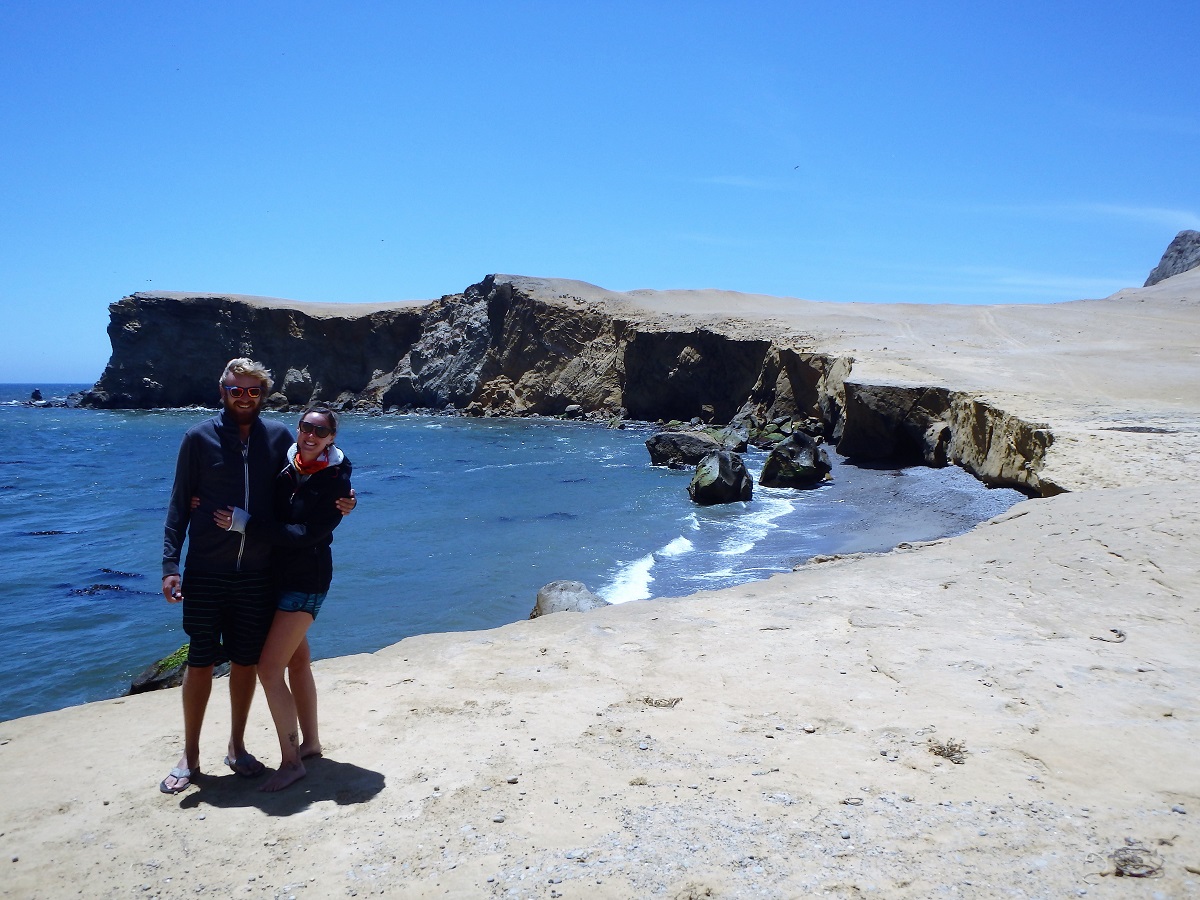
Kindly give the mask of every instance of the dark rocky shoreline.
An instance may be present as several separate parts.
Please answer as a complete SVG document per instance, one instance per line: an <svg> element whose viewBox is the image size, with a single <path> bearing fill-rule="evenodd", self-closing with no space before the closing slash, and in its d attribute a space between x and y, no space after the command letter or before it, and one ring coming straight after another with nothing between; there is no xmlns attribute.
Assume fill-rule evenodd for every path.
<svg viewBox="0 0 1200 900"><path fill-rule="evenodd" d="M1023 422L979 398L936 385L874 384L854 380L854 358L815 352L807 336L731 320L699 321L689 316L653 315L613 294L581 283L492 275L460 292L424 304L324 305L215 294L138 293L111 304L108 331L114 352L100 380L78 400L83 407L139 409L212 405L215 374L231 356L244 355L267 361L277 378L269 406L282 410L320 400L343 410L368 414L423 410L482 416L555 416L617 423L625 419L742 427L762 445L782 439L794 428L821 432L843 454L853 459L961 465L986 483L1048 496L1059 491L1053 483L1040 483L1035 475L1053 437L1041 424Z"/></svg>

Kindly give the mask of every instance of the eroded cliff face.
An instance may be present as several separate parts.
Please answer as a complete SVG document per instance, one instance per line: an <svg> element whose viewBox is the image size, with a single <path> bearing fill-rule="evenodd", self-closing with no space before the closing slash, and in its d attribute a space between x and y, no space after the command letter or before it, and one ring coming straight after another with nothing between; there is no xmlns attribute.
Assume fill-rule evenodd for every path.
<svg viewBox="0 0 1200 900"><path fill-rule="evenodd" d="M1053 437L1048 426L1022 420L973 395L933 386L862 384L846 378L841 385L843 407L837 450L850 458L883 458L918 459L929 466L959 465L989 485L1014 487L1043 496L1061 492L1057 486L1042 482L1038 474Z"/></svg>
<svg viewBox="0 0 1200 900"><path fill-rule="evenodd" d="M303 304L286 307L215 295L159 295L139 293L111 304L108 331L113 353L104 372L83 404L107 408L155 408L197 405L214 406L219 403L218 379L227 360L241 355L269 361L275 377L275 389L294 405L362 391L379 375L379 361L406 355L422 334L420 309L404 308L374 312L364 315L320 316Z"/></svg>
<svg viewBox="0 0 1200 900"><path fill-rule="evenodd" d="M941 387L866 383L854 379L854 359L813 352L800 337L716 322L701 325L682 317L654 317L570 295L541 296L514 280L493 277L427 304L363 309L211 295L135 294L111 305L109 333L114 353L84 405L112 408L143 408L217 404L217 378L228 358L245 355L265 362L276 374L274 405L331 402L350 409L458 409L474 415L560 415L575 407L594 417L758 423L819 417L839 451L852 458L917 461L932 465L959 464L988 484L1018 487L1033 494L1058 492L1037 478L1051 435L1045 426L1021 421L977 398Z"/></svg>

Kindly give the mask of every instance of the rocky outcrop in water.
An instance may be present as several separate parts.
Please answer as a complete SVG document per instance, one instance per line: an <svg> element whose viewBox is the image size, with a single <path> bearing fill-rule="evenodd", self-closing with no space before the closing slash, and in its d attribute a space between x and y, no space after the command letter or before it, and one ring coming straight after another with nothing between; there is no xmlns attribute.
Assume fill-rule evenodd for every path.
<svg viewBox="0 0 1200 900"><path fill-rule="evenodd" d="M832 466L827 452L813 438L802 432L797 431L772 449L760 473L759 484L768 487L791 488L807 488L819 483L831 472Z"/></svg>
<svg viewBox="0 0 1200 900"><path fill-rule="evenodd" d="M989 484L1015 486L1033 493L1054 493L1056 487L1039 483L1037 473L1051 438L1049 431L1006 414L975 397L938 387L867 383L854 379L854 358L813 352L805 338L729 320L701 321L691 317L655 314L587 284L492 275L465 290L424 304L313 304L214 294L135 294L110 305L111 361L82 405L105 408L216 406L217 379L228 358L250 355L272 367L276 381L273 405L302 405L318 400L351 410L452 409L474 415L584 415L597 419L701 421L713 430L730 423L734 437L769 447L797 429L822 433L844 454L857 459L899 459L936 465L960 464Z"/></svg>
<svg viewBox="0 0 1200 900"><path fill-rule="evenodd" d="M753 481L739 455L728 450L719 450L705 456L698 465L688 488L690 500L700 505L713 505L751 500L753 492Z"/></svg>
<svg viewBox="0 0 1200 900"><path fill-rule="evenodd" d="M1200 231L1185 230L1179 232L1165 251L1159 263L1150 273L1144 285L1148 287L1173 276L1200 266Z"/></svg>
<svg viewBox="0 0 1200 900"><path fill-rule="evenodd" d="M652 465L681 469L693 468L707 455L721 449L721 444L706 434L690 432L664 431L651 437L646 442Z"/></svg>

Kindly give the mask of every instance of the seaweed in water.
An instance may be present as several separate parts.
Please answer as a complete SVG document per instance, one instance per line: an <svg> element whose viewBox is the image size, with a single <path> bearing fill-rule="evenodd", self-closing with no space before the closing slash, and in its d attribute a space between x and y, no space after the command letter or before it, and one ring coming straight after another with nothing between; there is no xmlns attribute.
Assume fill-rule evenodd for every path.
<svg viewBox="0 0 1200 900"><path fill-rule="evenodd" d="M145 577L140 573L131 573L104 567L103 566L100 570L103 574L115 577L124 578L140 578Z"/></svg>
<svg viewBox="0 0 1200 900"><path fill-rule="evenodd" d="M96 583L84 588L77 588L70 591L71 595L82 595L93 596L101 593L110 592L120 592L128 590L120 585Z"/></svg>

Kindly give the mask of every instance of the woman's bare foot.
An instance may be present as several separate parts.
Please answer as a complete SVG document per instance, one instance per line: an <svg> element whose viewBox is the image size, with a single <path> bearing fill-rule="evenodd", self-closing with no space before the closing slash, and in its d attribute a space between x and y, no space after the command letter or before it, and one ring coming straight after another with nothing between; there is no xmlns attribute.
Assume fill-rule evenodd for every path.
<svg viewBox="0 0 1200 900"><path fill-rule="evenodd" d="M322 748L319 742L315 742L311 744L306 741L299 746L298 753L301 760L316 757L322 757Z"/></svg>
<svg viewBox="0 0 1200 900"><path fill-rule="evenodd" d="M298 761L294 763L283 763L278 770L259 787L259 791L272 792L281 790L291 785L306 776L306 771L302 763Z"/></svg>

